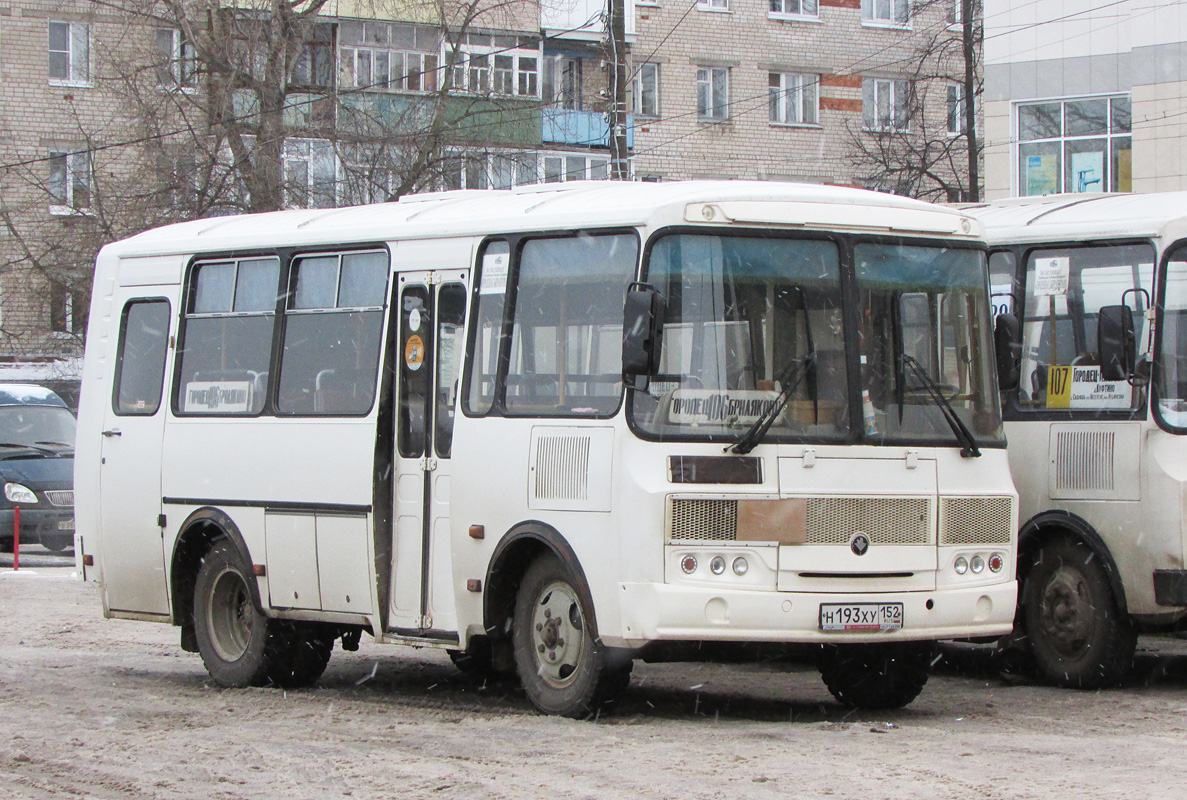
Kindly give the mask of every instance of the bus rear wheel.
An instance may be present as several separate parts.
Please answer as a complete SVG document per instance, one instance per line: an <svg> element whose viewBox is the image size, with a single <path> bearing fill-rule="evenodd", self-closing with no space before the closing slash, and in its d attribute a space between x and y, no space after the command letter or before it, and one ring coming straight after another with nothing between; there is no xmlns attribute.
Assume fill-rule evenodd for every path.
<svg viewBox="0 0 1187 800"><path fill-rule="evenodd" d="M254 604L249 582L254 578L235 547L225 540L216 543L207 553L197 576L194 595L195 634L200 655L211 677L220 685L233 688L272 685L292 688L313 684L325 669L333 646L333 631L314 624L267 618Z"/></svg>
<svg viewBox="0 0 1187 800"><path fill-rule="evenodd" d="M1087 547L1064 537L1041 544L1034 564L1024 578L1022 601L1026 632L1035 663L1041 674L1054 684L1068 688L1095 689L1120 683L1131 666L1137 637L1128 619L1119 610L1100 559Z"/></svg>
<svg viewBox="0 0 1187 800"><path fill-rule="evenodd" d="M831 694L844 705L865 709L879 710L903 708L920 694L928 679L934 646L930 643L826 645L822 649L820 665L821 675Z"/></svg>
<svg viewBox="0 0 1187 800"><path fill-rule="evenodd" d="M553 556L542 556L529 566L517 594L512 637L517 673L529 699L542 713L580 719L592 717L613 707L629 683L632 661L608 650L595 641L587 623L588 615L575 582L567 569Z"/></svg>

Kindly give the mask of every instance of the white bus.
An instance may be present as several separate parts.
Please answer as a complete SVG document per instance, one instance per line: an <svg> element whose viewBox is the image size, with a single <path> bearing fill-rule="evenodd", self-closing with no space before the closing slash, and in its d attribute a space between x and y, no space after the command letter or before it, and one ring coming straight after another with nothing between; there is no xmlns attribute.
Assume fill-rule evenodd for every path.
<svg viewBox="0 0 1187 800"><path fill-rule="evenodd" d="M600 182L499 191L431 194L373 206L200 220L154 230L104 248L97 262L83 379L76 489L80 555L86 578L101 584L106 616L170 622L222 686L309 684L322 673L336 638L351 649L365 630L378 641L448 649L460 667L517 672L531 702L546 713L583 717L610 705L628 684L632 659L690 658L725 645L814 644L832 694L857 707L895 707L911 702L926 682L931 641L1006 634L1013 620L1016 495L1009 475L993 365L985 249L969 216L918 202L842 188L737 182L650 184Z"/></svg>
<svg viewBox="0 0 1187 800"><path fill-rule="evenodd" d="M1172 630L1187 618L1187 439L1187 238L1187 192L1143 195L1072 194L1001 201L967 209L981 220L990 246L994 306L1012 321L1001 329L1003 401L1012 471L1020 496L1022 526L1019 539L1020 602L1015 641L1028 649L1041 673L1056 684L1090 689L1118 682L1131 665L1137 631Z"/></svg>

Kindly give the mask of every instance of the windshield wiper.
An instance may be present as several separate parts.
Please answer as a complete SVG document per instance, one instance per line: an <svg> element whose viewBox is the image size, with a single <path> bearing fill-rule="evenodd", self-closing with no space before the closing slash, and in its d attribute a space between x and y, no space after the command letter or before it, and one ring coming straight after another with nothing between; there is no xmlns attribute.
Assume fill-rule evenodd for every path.
<svg viewBox="0 0 1187 800"><path fill-rule="evenodd" d="M725 448L725 452L731 452L744 455L750 452L759 444L782 411L791 395L815 365L816 355L812 349L803 358L791 361L778 378L782 387L774 402L752 425L739 439Z"/></svg>
<svg viewBox="0 0 1187 800"><path fill-rule="evenodd" d="M20 448L22 449L33 450L51 454L59 452L40 445L44 444L42 443L34 444L30 443L0 442L0 447Z"/></svg>
<svg viewBox="0 0 1187 800"><path fill-rule="evenodd" d="M899 358L901 364L909 368L921 382L941 412L962 447L961 457L980 457L981 453L974 436L965 425L939 387L926 372L915 358L903 353ZM901 396L901 390L904 382L900 381L899 413L901 424L904 407Z"/></svg>

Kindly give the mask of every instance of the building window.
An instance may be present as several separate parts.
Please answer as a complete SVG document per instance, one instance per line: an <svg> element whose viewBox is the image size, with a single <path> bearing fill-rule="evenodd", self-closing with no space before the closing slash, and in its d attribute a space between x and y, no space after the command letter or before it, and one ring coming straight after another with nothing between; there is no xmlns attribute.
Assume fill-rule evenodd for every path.
<svg viewBox="0 0 1187 800"><path fill-rule="evenodd" d="M370 22L344 22L341 27L341 64L344 85L370 90L427 92L436 91L439 60L440 36L434 29L422 26Z"/></svg>
<svg viewBox="0 0 1187 800"><path fill-rule="evenodd" d="M504 96L539 97L540 40L529 37L481 34L468 34L465 42L460 44L457 53L449 53L451 87L456 90L482 94L489 93Z"/></svg>
<svg viewBox="0 0 1187 800"><path fill-rule="evenodd" d="M949 83L946 87L947 130L949 134L958 135L966 132L965 94L963 84Z"/></svg>
<svg viewBox="0 0 1187 800"><path fill-rule="evenodd" d="M861 0L862 16L863 23L868 23L878 25L884 25L905 26L909 20L909 0Z"/></svg>
<svg viewBox="0 0 1187 800"><path fill-rule="evenodd" d="M646 63L639 66L634 82L635 96L635 113L640 116L649 117L660 117L659 68L659 64Z"/></svg>
<svg viewBox="0 0 1187 800"><path fill-rule="evenodd" d="M893 131L906 131L909 127L909 98L911 87L909 81L877 78L863 78L863 125L867 130L884 132Z"/></svg>
<svg viewBox="0 0 1187 800"><path fill-rule="evenodd" d="M285 205L289 208L330 208L335 206L335 158L332 144L327 140L304 139L286 139L284 146Z"/></svg>
<svg viewBox="0 0 1187 800"><path fill-rule="evenodd" d="M1131 101L1127 96L1071 99L1018 105L1018 192L1023 196L1063 192L1132 191Z"/></svg>
<svg viewBox="0 0 1187 800"><path fill-rule="evenodd" d="M607 156L564 153L514 152L477 153L457 154L443 165L440 187L447 190L480 188L509 189L515 186L582 180L604 180L609 178L609 160Z"/></svg>
<svg viewBox="0 0 1187 800"><path fill-rule="evenodd" d="M158 28L156 32L156 65L158 85L164 88L194 88L197 83L197 60L191 44L184 40L180 30L169 28Z"/></svg>
<svg viewBox="0 0 1187 800"><path fill-rule="evenodd" d="M58 284L51 286L50 297L51 301L50 318L51 333L72 336L80 335L85 331L86 317L86 303L70 287Z"/></svg>
<svg viewBox="0 0 1187 800"><path fill-rule="evenodd" d="M714 120L725 120L729 117L728 98L728 68L714 68L702 67L697 69L697 113L700 118Z"/></svg>
<svg viewBox="0 0 1187 800"><path fill-rule="evenodd" d="M957 26L963 24L963 4L962 0L946 0L946 20L950 26Z"/></svg>
<svg viewBox="0 0 1187 800"><path fill-rule="evenodd" d="M550 54L545 57L543 98L545 103L564 110L582 110L583 76L582 59L566 55Z"/></svg>
<svg viewBox="0 0 1187 800"><path fill-rule="evenodd" d="M697 0L698 9L712 11L729 11L729 0Z"/></svg>
<svg viewBox="0 0 1187 800"><path fill-rule="evenodd" d="M820 78L816 75L793 73L769 73L769 100L770 122L780 124L815 124L817 120L817 88Z"/></svg>
<svg viewBox="0 0 1187 800"><path fill-rule="evenodd" d="M292 75L293 85L319 87L331 87L333 83L334 45L334 27L329 24L317 24L314 28L311 38L306 42L298 56Z"/></svg>
<svg viewBox="0 0 1187 800"><path fill-rule="evenodd" d="M49 22L49 78L52 83L86 84L89 80L89 27L86 23L66 22Z"/></svg>
<svg viewBox="0 0 1187 800"><path fill-rule="evenodd" d="M770 15L791 16L807 16L814 17L818 16L818 0L770 0Z"/></svg>
<svg viewBox="0 0 1187 800"><path fill-rule="evenodd" d="M92 205L91 188L91 172L90 153L85 151L77 152L51 151L49 155L50 171L48 185L51 206L49 211L56 214L69 214L87 211Z"/></svg>

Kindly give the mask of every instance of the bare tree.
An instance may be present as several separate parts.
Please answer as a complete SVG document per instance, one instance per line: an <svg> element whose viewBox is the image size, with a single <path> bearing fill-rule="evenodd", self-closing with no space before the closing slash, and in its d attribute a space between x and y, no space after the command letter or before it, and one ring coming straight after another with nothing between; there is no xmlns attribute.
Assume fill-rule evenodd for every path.
<svg viewBox="0 0 1187 800"><path fill-rule="evenodd" d="M894 97L880 111L872 94L879 90L867 81L862 125L851 126L847 137L860 180L872 188L935 201L976 201L981 197L980 166L983 148L975 122L983 88L980 58L983 29L981 18L982 0L915 0L911 8L915 19L923 21L915 29L915 44L903 62L902 78L889 87Z"/></svg>

